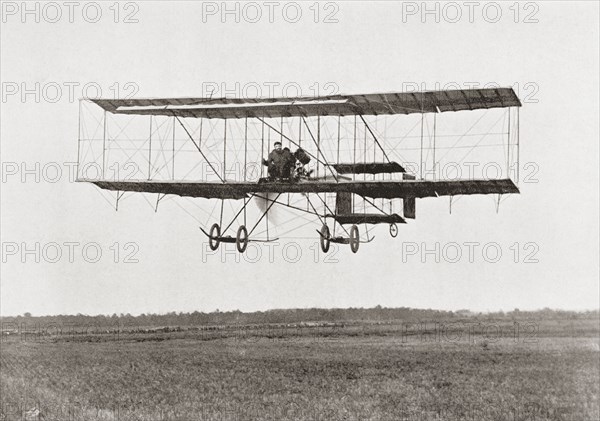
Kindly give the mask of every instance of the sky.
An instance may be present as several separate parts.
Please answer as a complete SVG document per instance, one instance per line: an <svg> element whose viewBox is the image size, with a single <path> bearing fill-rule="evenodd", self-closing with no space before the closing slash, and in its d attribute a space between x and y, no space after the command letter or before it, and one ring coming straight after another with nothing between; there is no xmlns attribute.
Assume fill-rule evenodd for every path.
<svg viewBox="0 0 600 421"><path fill-rule="evenodd" d="M484 311L550 308L576 310L597 309L599 303L598 2L534 2L518 3L326 2L322 3L266 2L125 2L27 3L6 1L2 3L0 78L2 82L0 125L2 165L0 315L95 314L231 310L250 311L283 308L385 306ZM398 92L419 87L426 90L489 85L512 86L524 105L519 109L521 194L503 198L498 213L492 196L455 197L450 215L448 198L417 200L417 219L399 227L399 237L391 239L385 224L370 231L376 238L353 255L347 246L336 247L327 255L318 252L317 221L302 228L295 236L269 245L254 243L249 255L241 257L230 247L211 252L198 226L206 222L215 202L167 197L154 213L155 196L128 196L115 212L114 196L88 183L75 182L73 170L78 154L80 97L197 97L216 87L216 94L245 96L258 86L260 96L284 95L287 87L299 88L302 94ZM279 223L292 221L299 216L280 211ZM439 115L439 125L454 121L452 116ZM394 147L392 136L384 142Z"/></svg>

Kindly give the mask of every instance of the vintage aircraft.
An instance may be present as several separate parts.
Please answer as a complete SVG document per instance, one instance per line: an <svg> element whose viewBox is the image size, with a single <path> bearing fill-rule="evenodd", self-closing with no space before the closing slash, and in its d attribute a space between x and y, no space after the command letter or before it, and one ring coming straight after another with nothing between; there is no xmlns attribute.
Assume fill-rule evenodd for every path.
<svg viewBox="0 0 600 421"><path fill-rule="evenodd" d="M239 252L243 253L251 241L275 241L267 235L266 239L253 236L256 229L276 204L310 216L319 225L318 237L322 251L327 253L331 243L348 244L355 254L361 242L370 242L373 237L361 238L360 227L369 224L388 224L391 237L397 237L398 225L416 217L416 198L481 194L503 194L520 193L511 177L496 179L428 180L406 171L405 164L394 161L384 146L391 143L380 137L367 121L370 116L419 114L423 116L448 112L508 108L517 107L522 105L512 88L454 90L356 95L339 95L316 97L240 99L224 98L98 99L90 100L104 111L104 145L102 151L102 176L98 179L80 177L78 181L90 182L103 189L117 191L117 201L124 192L158 193L157 204L165 194L219 200L221 204L220 218L208 229L200 227L208 238L211 249L216 250L220 243L235 243ZM173 126L172 173L168 180L153 179L150 168L146 179L111 180L104 177L107 113L114 115L150 116L150 140L148 144L149 158L156 149L152 150L153 118L170 118ZM255 161L265 157L271 145L271 133L291 147L301 148L317 167L316 175L274 180L263 177L257 180L248 180L245 169L243 179L229 180L226 171L228 128L229 119L244 123L244 133L235 146L240 154L243 148L246 166L248 147L260 145ZM182 129L198 154L197 158L207 163L213 176L212 180L184 180L175 178L175 126ZM216 166L214 145L202 143L202 121L225 120L222 138L223 155ZM320 120L329 118L337 122L337 153L329 151L327 157L323 147ZM246 227L246 210L253 197L263 199L267 205L251 228ZM344 159L340 156L340 120L347 117L354 120L348 135L350 145ZM241 205L230 221L223 221L223 204L226 200ZM261 126L261 136L254 139L248 137L249 121ZM186 121L200 120L200 136L194 136ZM284 130L284 121L297 121L298 131ZM402 215L393 211L392 200L402 199ZM372 146L373 159L367 159L366 138ZM290 195L297 195L302 205L290 203ZM364 139L357 139L357 125L363 130ZM235 235L224 235L236 224ZM317 124L311 128L309 118L317 119ZM421 149L423 142L423 119L421 119Z"/></svg>

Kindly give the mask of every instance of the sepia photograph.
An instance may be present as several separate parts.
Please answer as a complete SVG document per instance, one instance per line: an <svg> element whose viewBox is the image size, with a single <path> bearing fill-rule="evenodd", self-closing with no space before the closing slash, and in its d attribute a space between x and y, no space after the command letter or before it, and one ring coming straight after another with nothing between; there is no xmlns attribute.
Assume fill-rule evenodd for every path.
<svg viewBox="0 0 600 421"><path fill-rule="evenodd" d="M598 1L216 1L182 0L0 1L0 204L0 421L596 421L600 416L600 5Z"/></svg>

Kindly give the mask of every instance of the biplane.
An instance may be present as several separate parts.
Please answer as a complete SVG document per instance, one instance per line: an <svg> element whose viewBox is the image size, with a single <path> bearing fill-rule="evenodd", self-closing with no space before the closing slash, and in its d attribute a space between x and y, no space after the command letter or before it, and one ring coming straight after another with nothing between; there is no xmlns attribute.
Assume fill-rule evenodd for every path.
<svg viewBox="0 0 600 421"><path fill-rule="evenodd" d="M199 229L207 236L211 250L216 250L221 243L234 243L239 253L244 253L250 242L271 241L278 239L269 237L269 213L275 205L309 216L309 221L316 225L317 238L323 252L328 252L331 243L347 244L355 254L361 243L373 241L367 226L386 224L392 237L398 235L398 225L416 217L416 199L431 197L467 195L502 195L520 192L512 177L448 180L436 178L429 179L408 170L405 162L399 162L398 155L390 152L394 150L394 141L381 134L368 119L375 117L416 115L420 125L421 165L423 161L424 124L433 115L434 171L436 163L435 154L436 116L440 114L508 108L508 156L518 141L518 134L511 133L510 111L522 105L512 88L491 88L436 91L284 98L168 98L146 99L93 99L84 101L100 107L103 117L96 120L103 129L103 136L95 140L102 144L100 177L87 177L78 169L78 181L90 182L103 189L116 192L117 205L125 192L158 194L156 205L167 195L206 199L220 202L220 215ZM147 153L148 175L124 179L106 178L107 156L117 137L107 132L108 116L150 118L150 136L134 151ZM260 162L269 153L273 140L281 141L291 148L301 148L316 167L316 172L310 176L278 180L268 179ZM176 175L176 129L181 144L191 145L196 161L206 163L208 176L180 180ZM264 203L260 212L249 225L247 209L254 199ZM238 161L243 161L243 171L233 177L227 170L234 152ZM207 126L214 121L223 122L223 129L215 136L215 125L211 125L212 136L220 142L208 142ZM251 178L247 169L250 161L260 166L260 177ZM157 178L156 161L161 158L168 173ZM167 132L159 140L160 124L170 124L168 131L172 131L172 143ZM224 202L232 203L232 218L224 218ZM256 229L265 220L267 237L257 235ZM326 119L330 124L326 143L323 123ZM239 127L237 137L231 134L232 121ZM121 133L127 127L119 124L117 132ZM77 161L82 165L81 145ZM79 144L84 140L80 126ZM342 119L346 125L344 133L341 128Z"/></svg>

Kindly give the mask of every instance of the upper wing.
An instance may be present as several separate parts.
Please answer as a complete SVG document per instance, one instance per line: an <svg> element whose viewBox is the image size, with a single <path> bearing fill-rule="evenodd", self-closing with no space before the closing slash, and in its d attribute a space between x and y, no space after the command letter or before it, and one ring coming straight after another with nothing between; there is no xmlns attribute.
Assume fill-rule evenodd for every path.
<svg viewBox="0 0 600 421"><path fill-rule="evenodd" d="M459 195L486 194L500 194L519 193L517 186L509 179L499 179L495 180L471 180L437 181L412 180L404 181L342 181L338 182L326 180L314 181L266 183L260 184L253 182L225 182L148 181L144 180L112 181L78 180L88 181L104 189L116 191L125 191L172 194L181 196L226 199L242 199L253 193L315 193L346 192L372 198L416 198Z"/></svg>
<svg viewBox="0 0 600 421"><path fill-rule="evenodd" d="M198 98L117 99L90 99L106 111L117 114L158 115L183 117L231 119L236 118L265 118L302 116L307 117L333 115L337 116L427 113L521 106L519 99L512 88L475 89L371 94L351 95L338 95L319 97L277 98L220 98L216 99Z"/></svg>

